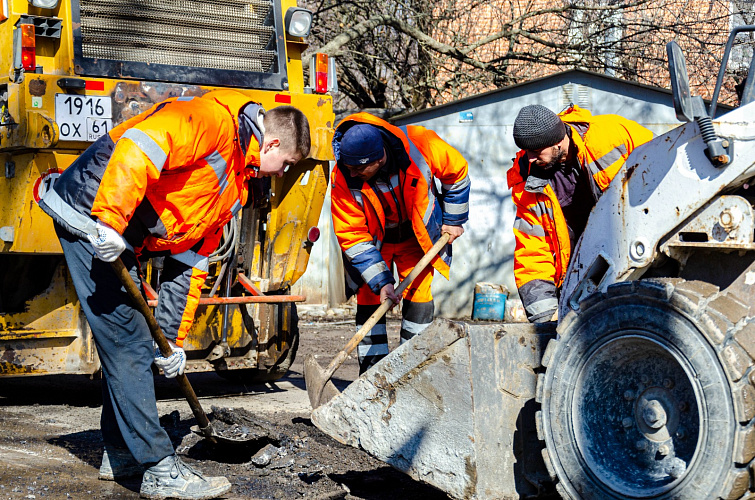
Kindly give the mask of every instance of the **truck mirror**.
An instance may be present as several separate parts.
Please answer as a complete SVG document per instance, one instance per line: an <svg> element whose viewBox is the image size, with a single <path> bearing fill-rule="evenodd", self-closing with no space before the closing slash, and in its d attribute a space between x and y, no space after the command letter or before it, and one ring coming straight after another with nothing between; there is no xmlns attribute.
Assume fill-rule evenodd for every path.
<svg viewBox="0 0 755 500"><path fill-rule="evenodd" d="M689 82L685 59L680 47L676 42L672 41L666 45L668 59L670 76L673 98L673 102L677 117L680 121L689 122L695 118L694 108L690 93Z"/></svg>

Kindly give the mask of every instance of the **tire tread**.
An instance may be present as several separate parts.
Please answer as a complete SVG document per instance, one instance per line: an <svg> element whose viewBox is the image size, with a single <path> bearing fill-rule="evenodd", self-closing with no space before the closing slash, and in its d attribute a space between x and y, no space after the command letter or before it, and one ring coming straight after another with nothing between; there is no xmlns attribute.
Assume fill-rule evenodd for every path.
<svg viewBox="0 0 755 500"><path fill-rule="evenodd" d="M610 286L604 294L597 293L580 302L578 311L571 312L558 327L559 339L551 341L546 348L543 365L547 367L558 366L559 354L568 349L572 334L580 329L571 327L593 307L605 308L607 303L622 303L634 295L662 301L692 320L701 334L717 354L728 380L736 419L739 425L734 440L734 450L729 470L723 480L712 486L695 485L701 495L706 487L713 487L716 497L727 499L740 498L751 490L755 491L754 471L751 463L755 458L755 370L755 321L748 306L733 295L721 292L717 286L701 281L687 281L678 278L668 279L657 279L618 283ZM564 496L572 488L562 483L556 473L551 451L546 448L542 453L549 473L556 483L557 490ZM545 440L546 419L550 416L549 411L539 411L537 415L538 439ZM547 372L538 376L537 402L544 403ZM579 491L578 485L571 485Z"/></svg>

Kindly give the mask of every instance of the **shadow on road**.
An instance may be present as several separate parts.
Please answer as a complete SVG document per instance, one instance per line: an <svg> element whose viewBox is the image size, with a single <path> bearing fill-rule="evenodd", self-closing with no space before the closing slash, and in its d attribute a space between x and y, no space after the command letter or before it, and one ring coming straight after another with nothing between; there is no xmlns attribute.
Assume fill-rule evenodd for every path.
<svg viewBox="0 0 755 500"><path fill-rule="evenodd" d="M92 470L90 472L92 476L96 476L102 461L103 443L101 434L99 430L89 430L87 431L77 432L46 439L50 445L61 447L76 457L87 466L91 466ZM132 492L139 492L141 481L141 477L135 477L126 479L120 479L114 482ZM76 494L76 483L72 481L66 485L70 491L69 495L72 493ZM82 488L86 489L92 487L82 484ZM103 486L107 485L107 482L102 482ZM86 493L92 493L88 489ZM83 498L86 496L81 496L77 498ZM84 495L83 490L80 494Z"/></svg>
<svg viewBox="0 0 755 500"><path fill-rule="evenodd" d="M3 378L0 387L0 406L24 406L36 404L53 405L67 405L77 407L96 407L101 405L101 391L100 380L91 380L88 376L78 375L57 375L53 376L44 376L9 378Z"/></svg>
<svg viewBox="0 0 755 500"><path fill-rule="evenodd" d="M3 378L0 387L0 406L24 406L36 404L49 405L66 405L74 407L101 407L101 380L82 375L54 375L46 376ZM287 390L278 385L283 382L287 382L302 390L307 390L302 373L290 372L287 376L278 381L259 384L247 384L226 380L213 373L196 373L187 375L198 397L221 397L281 393ZM175 399L182 399L182 395L175 381L155 376L155 387L158 400ZM349 384L349 380L333 379L340 390Z"/></svg>
<svg viewBox="0 0 755 500"><path fill-rule="evenodd" d="M388 466L366 471L350 471L340 474L328 474L329 478L335 482L347 486L351 496L366 500L379 499L384 499L387 491L393 492L399 498L410 498L414 500L448 500L448 496L442 492L430 486L420 484L414 481L404 474ZM408 496L402 496L402 492L405 492Z"/></svg>

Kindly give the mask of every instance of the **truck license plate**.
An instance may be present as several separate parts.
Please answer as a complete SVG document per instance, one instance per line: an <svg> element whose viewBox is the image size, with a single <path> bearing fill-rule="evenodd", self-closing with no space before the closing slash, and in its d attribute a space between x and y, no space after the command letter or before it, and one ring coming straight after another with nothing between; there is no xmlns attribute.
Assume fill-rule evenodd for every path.
<svg viewBox="0 0 755 500"><path fill-rule="evenodd" d="M85 141L92 142L108 132L112 127L112 105L110 97L66 94L55 94L55 119L59 128L59 141Z"/></svg>

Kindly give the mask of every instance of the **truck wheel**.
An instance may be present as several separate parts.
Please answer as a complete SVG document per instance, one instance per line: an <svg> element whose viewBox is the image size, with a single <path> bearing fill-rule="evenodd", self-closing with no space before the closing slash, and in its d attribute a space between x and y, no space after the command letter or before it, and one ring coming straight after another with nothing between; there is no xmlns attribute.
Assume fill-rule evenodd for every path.
<svg viewBox="0 0 755 500"><path fill-rule="evenodd" d="M218 370L216 373L227 380L250 385L260 384L277 380L285 376L290 368L294 361L298 350L300 334L298 324L298 316L296 304L290 304L291 320L290 331L285 333L285 341L289 347L280 352L274 351L279 354L274 360L272 365L266 367L232 370Z"/></svg>
<svg viewBox="0 0 755 500"><path fill-rule="evenodd" d="M216 373L227 380L248 385L256 385L274 381L284 377L293 363L295 359L299 343L299 333L297 329L292 338L290 348L286 351L284 356L280 357L273 366L265 369L255 368L232 370L219 370Z"/></svg>
<svg viewBox="0 0 755 500"><path fill-rule="evenodd" d="M537 416L538 436L547 444L542 455L560 494L566 498L740 498L751 489L749 470L755 454L755 397L753 361L755 354L755 320L749 317L749 307L711 284L674 279L619 283L582 301L579 312L570 312L558 327L559 338L550 342L542 358L546 371L538 377L537 400L543 405Z"/></svg>

